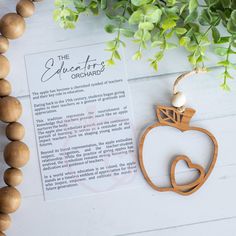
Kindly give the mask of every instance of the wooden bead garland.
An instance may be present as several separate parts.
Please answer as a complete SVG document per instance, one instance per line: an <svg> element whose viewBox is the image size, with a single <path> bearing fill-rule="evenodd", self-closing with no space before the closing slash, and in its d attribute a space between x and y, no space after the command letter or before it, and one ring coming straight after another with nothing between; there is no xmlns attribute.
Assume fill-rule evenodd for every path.
<svg viewBox="0 0 236 236"><path fill-rule="evenodd" d="M0 99L0 120L4 122L8 122L8 123L17 121L20 117L22 113L22 108L21 104L18 99L17 99L13 97L8 96Z"/></svg>
<svg viewBox="0 0 236 236"><path fill-rule="evenodd" d="M33 15L35 10L35 7L33 2L29 0L20 0L17 5L16 8L17 13L23 17L25 18L29 17Z"/></svg>
<svg viewBox="0 0 236 236"><path fill-rule="evenodd" d="M8 96L11 92L11 87L10 83L6 80L4 79L0 79L0 97Z"/></svg>
<svg viewBox="0 0 236 236"><path fill-rule="evenodd" d="M16 188L8 186L7 186L0 189L0 212L8 214L14 212L19 208L21 200L21 196L19 192Z"/></svg>
<svg viewBox="0 0 236 236"><path fill-rule="evenodd" d="M14 187L20 184L23 180L23 174L21 170L16 168L9 168L5 171L4 176L4 181L8 186L12 186Z"/></svg>
<svg viewBox="0 0 236 236"><path fill-rule="evenodd" d="M0 77L1 79L7 77L8 73L9 75L10 68L10 64L8 60L5 56L1 55L0 56Z"/></svg>
<svg viewBox="0 0 236 236"><path fill-rule="evenodd" d="M29 158L29 150L27 146L27 145L20 141L14 141L8 144L7 144L4 150L4 158L6 163L10 166L16 168L20 168L22 167L28 162Z"/></svg>
<svg viewBox="0 0 236 236"><path fill-rule="evenodd" d="M6 52L9 47L9 39L15 39L21 36L25 30L25 22L24 18L31 16L34 13L35 7L33 2L38 2L35 0L20 0L16 7L16 13L9 13L3 16L0 20L0 97L0 121L9 123L6 128L6 136L11 142L7 144L4 150L4 158L6 162L11 168L8 168L4 173L4 181L7 186L0 188L0 236L7 236L2 232L8 229L11 223L11 217L7 214L15 212L19 208L21 200L21 196L19 191L14 187L21 183L23 179L23 173L19 168L24 166L28 162L30 154L29 149L26 144L21 141L24 138L25 130L22 124L16 121L20 118L22 111L22 107L20 101L16 98L9 96L11 92L11 84L5 79L8 75L10 71L10 64L7 58L1 54Z"/></svg>
<svg viewBox="0 0 236 236"><path fill-rule="evenodd" d="M0 231L4 231L8 229L10 227L11 223L11 219L9 215L4 213L0 213Z"/></svg>
<svg viewBox="0 0 236 236"><path fill-rule="evenodd" d="M23 17L15 13L9 13L2 17L2 18L0 22L0 31L2 35L9 39L14 39L18 38L23 35L23 34L25 30L25 22Z"/></svg>
<svg viewBox="0 0 236 236"><path fill-rule="evenodd" d="M4 53L8 50L9 46L9 42L7 38L1 35L0 36L0 53Z"/></svg>
<svg viewBox="0 0 236 236"><path fill-rule="evenodd" d="M12 122L14 123L10 123L6 128L6 135L9 140L14 141L18 141L23 139L25 134L25 130L23 125L18 122Z"/></svg>

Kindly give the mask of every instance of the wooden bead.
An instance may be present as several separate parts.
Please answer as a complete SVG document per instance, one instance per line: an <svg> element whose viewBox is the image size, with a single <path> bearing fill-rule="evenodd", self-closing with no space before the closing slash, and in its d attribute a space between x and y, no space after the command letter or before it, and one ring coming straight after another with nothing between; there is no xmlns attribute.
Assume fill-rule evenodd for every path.
<svg viewBox="0 0 236 236"><path fill-rule="evenodd" d="M0 30L1 34L7 38L11 39L15 39L21 37L25 30L25 22L23 17L15 13L9 13L2 17L2 18L0 21Z"/></svg>
<svg viewBox="0 0 236 236"><path fill-rule="evenodd" d="M20 184L23 180L23 174L21 170L16 168L11 168L7 169L4 173L4 181L8 186L12 186L14 187Z"/></svg>
<svg viewBox="0 0 236 236"><path fill-rule="evenodd" d="M9 42L7 38L1 35L0 36L0 53L4 53L8 50L9 46Z"/></svg>
<svg viewBox="0 0 236 236"><path fill-rule="evenodd" d="M10 227L11 223L11 219L9 215L8 214L0 213L0 231L4 231L8 229Z"/></svg>
<svg viewBox="0 0 236 236"><path fill-rule="evenodd" d="M4 122L8 122L8 123L17 121L20 117L22 113L22 107L20 101L16 98L8 96L9 97L6 97L0 98L0 120Z"/></svg>
<svg viewBox="0 0 236 236"><path fill-rule="evenodd" d="M28 17L32 16L34 14L35 8L34 3L32 1L28 0L20 0L17 5L16 8L17 13L23 17L27 18Z"/></svg>
<svg viewBox="0 0 236 236"><path fill-rule="evenodd" d="M22 167L28 162L30 153L29 150L28 146L24 143L20 141L14 141L8 144L7 144L4 150L4 158L6 163L10 166L15 168L19 168Z"/></svg>
<svg viewBox="0 0 236 236"><path fill-rule="evenodd" d="M11 84L9 83L10 82L4 79L0 79L0 97L8 96L11 92Z"/></svg>
<svg viewBox="0 0 236 236"><path fill-rule="evenodd" d="M184 94L181 92L177 92L177 93L173 95L172 100L172 105L175 107L179 108L184 106L186 102L186 98Z"/></svg>
<svg viewBox="0 0 236 236"><path fill-rule="evenodd" d="M21 196L19 191L16 188L7 186L0 189L0 212L8 214L14 212L19 208L21 200Z"/></svg>
<svg viewBox="0 0 236 236"><path fill-rule="evenodd" d="M8 124L8 126L6 128L6 135L9 140L14 141L18 141L23 139L25 134L25 130L23 125L17 122L15 122Z"/></svg>
<svg viewBox="0 0 236 236"><path fill-rule="evenodd" d="M10 64L8 60L5 56L1 55L0 56L0 78L6 78L10 71Z"/></svg>

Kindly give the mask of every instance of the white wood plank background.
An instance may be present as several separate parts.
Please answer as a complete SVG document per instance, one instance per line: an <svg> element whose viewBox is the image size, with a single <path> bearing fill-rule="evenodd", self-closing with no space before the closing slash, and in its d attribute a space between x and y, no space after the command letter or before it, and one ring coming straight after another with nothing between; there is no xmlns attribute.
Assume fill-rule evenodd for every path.
<svg viewBox="0 0 236 236"><path fill-rule="evenodd" d="M194 124L208 129L214 133L220 144L219 155L216 167L208 181L197 193L187 198L171 193L159 193L154 191L148 186L122 191L110 192L89 196L48 202L44 201L33 126L24 62L24 55L34 52L89 44L105 41L112 37L103 32L104 18L83 17L78 28L73 31L65 31L59 28L52 20L53 0L48 1L37 4L37 12L31 19L27 20L27 32L21 39L11 42L11 47L7 55L11 62L12 70L9 79L13 85L14 93L22 102L25 111L20 121L25 124L27 131L25 141L31 148L31 159L29 163L24 169L25 181L20 187L23 197L23 202L20 210L13 214L13 226L6 232L10 236L20 235L29 236L88 236L137 235L153 236L180 235L224 235L228 236L235 235L236 227L236 188L236 160L234 150L236 139L236 84L234 80L230 83L232 90L229 94L219 89L220 80L217 78L222 68L213 68L211 73L187 80L183 83L181 88L188 95L188 105L193 107L198 111L193 119ZM156 120L154 108L156 104L168 104L173 81L180 73L190 68L186 58L186 54L182 49L174 50L168 53L161 65L158 73L154 73L147 64L140 62L133 62L130 58L137 48L128 42L125 57L134 110L134 115L136 123L135 132L137 138L145 125ZM0 5L0 15L13 10L17 1L1 0ZM2 156L4 145L8 142L4 136L4 131L5 124L0 123L0 151ZM211 60L207 66L212 66L219 59L210 54ZM1 176L6 167L1 157Z"/></svg>

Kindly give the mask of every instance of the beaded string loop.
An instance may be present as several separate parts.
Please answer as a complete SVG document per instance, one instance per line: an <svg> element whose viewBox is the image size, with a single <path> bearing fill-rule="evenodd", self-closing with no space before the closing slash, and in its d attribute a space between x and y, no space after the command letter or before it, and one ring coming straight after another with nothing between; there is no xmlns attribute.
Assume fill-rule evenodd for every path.
<svg viewBox="0 0 236 236"><path fill-rule="evenodd" d="M34 2L38 2L42 0L20 0L16 6L16 13L9 13L3 16L0 21L0 99L0 121L7 123L6 130L5 129L6 137L11 141L6 146L4 150L4 159L9 168L5 170L3 179L6 185L0 189L0 236L6 236L4 232L11 226L11 219L9 214L14 212L19 208L21 201L21 195L16 187L23 181L23 174L20 168L26 165L30 156L30 152L28 147L25 143L21 141L24 138L25 132L24 126L18 122L17 122L22 113L22 106L20 102L17 98L10 96L11 92L11 85L6 78L10 71L10 62L3 54L9 49L9 39L16 39L23 35L25 28L25 18L32 16L35 10Z"/></svg>
<svg viewBox="0 0 236 236"><path fill-rule="evenodd" d="M185 110L185 108L186 98L183 92L178 91L178 89L177 88L181 80L182 81L184 79L189 77L195 74L204 73L208 72L206 68L195 68L194 70L187 72L184 73L179 76L175 81L173 87L173 92L172 99L171 101L173 106L179 110L177 111L184 112Z"/></svg>

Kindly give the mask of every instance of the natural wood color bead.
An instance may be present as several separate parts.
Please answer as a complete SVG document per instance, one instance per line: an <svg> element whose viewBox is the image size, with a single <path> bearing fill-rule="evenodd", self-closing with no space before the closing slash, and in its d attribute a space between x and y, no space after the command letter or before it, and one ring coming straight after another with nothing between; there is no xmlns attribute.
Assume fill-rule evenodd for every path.
<svg viewBox="0 0 236 236"><path fill-rule="evenodd" d="M23 125L17 122L15 122L8 124L8 126L6 128L6 135L9 140L14 141L18 141L23 139L25 134L25 129Z"/></svg>
<svg viewBox="0 0 236 236"><path fill-rule="evenodd" d="M8 123L17 121L20 117L22 113L22 107L20 101L16 98L10 96L6 97L0 98L0 120L4 122L8 122Z"/></svg>
<svg viewBox="0 0 236 236"><path fill-rule="evenodd" d="M4 181L8 186L12 186L14 187L20 184L21 182L22 184L23 178L23 174L21 170L16 168L11 168L7 169L4 173Z"/></svg>
<svg viewBox="0 0 236 236"><path fill-rule="evenodd" d="M8 96L11 92L11 84L9 83L10 82L4 79L0 79L0 97Z"/></svg>
<svg viewBox="0 0 236 236"><path fill-rule="evenodd" d="M28 146L24 143L20 141L14 141L8 144L7 144L4 150L4 158L6 163L10 166L15 168L19 168L24 166L28 161L29 160L30 152Z"/></svg>
<svg viewBox="0 0 236 236"><path fill-rule="evenodd" d="M5 56L1 55L0 56L0 78L6 78L10 71L10 65L9 61Z"/></svg>
<svg viewBox="0 0 236 236"><path fill-rule="evenodd" d="M9 46L9 42L7 38L1 35L0 36L0 53L4 53L8 50Z"/></svg>
<svg viewBox="0 0 236 236"><path fill-rule="evenodd" d="M25 17L25 18L29 17L33 15L35 11L35 7L33 2L29 0L20 0L17 5L16 8L17 13L23 17Z"/></svg>
<svg viewBox="0 0 236 236"><path fill-rule="evenodd" d="M10 227L11 223L11 219L9 215L8 214L0 213L0 231L4 231L8 229Z"/></svg>
<svg viewBox="0 0 236 236"><path fill-rule="evenodd" d="M19 208L21 200L21 196L19 191L16 188L7 186L0 189L0 212L8 214L14 212Z"/></svg>
<svg viewBox="0 0 236 236"><path fill-rule="evenodd" d="M21 37L25 30L25 22L23 17L15 13L9 13L5 15L4 15L1 20L0 23L0 30L1 34L7 38L11 39L15 39Z"/></svg>

